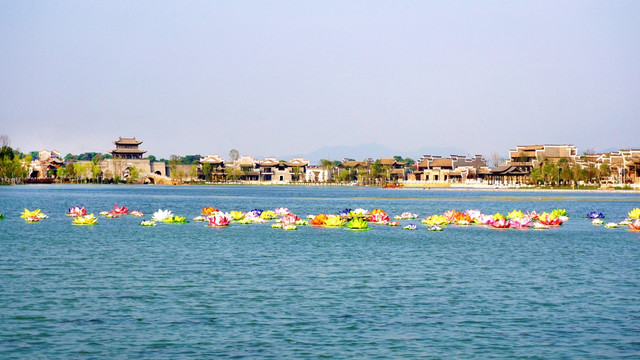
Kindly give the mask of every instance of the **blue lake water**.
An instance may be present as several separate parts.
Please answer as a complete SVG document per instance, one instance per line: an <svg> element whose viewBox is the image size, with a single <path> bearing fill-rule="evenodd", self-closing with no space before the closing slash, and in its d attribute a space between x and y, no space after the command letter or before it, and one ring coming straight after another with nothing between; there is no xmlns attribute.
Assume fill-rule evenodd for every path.
<svg viewBox="0 0 640 360"><path fill-rule="evenodd" d="M604 212L608 220L621 221L632 208L640 207L640 195L631 193L588 193L385 190L372 188L270 187L54 186L0 187L0 252L0 358L5 359L46 358L324 358L589 358L640 358L640 232L592 226L584 217L588 211ZM486 213L507 212L514 209L544 211L565 207L571 218L563 227L541 231L493 230L482 227L447 227L443 232L428 232L422 224L415 232L380 225L367 232L305 227L288 232L271 228L268 224L235 225L217 230L196 222L180 225L139 226L140 219L129 216L113 219L100 218L96 227L75 227L64 213L76 204L96 214L117 204L143 211L147 220L159 207L193 219L205 205L228 211L287 207L301 217L322 212L336 213L344 208L382 208L393 216L409 210L423 217L453 209L479 209ZM51 218L30 225L18 217L24 208L39 208Z"/></svg>

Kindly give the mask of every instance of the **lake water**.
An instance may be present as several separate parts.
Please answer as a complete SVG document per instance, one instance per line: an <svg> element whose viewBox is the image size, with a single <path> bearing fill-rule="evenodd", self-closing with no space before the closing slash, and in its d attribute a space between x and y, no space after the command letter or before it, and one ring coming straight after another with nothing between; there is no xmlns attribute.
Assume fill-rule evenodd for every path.
<svg viewBox="0 0 640 360"><path fill-rule="evenodd" d="M640 207L639 194L390 190L367 188L206 186L202 187L122 186L0 186L0 212L6 215L0 222L0 355L1 359L50 358L326 358L538 358L640 358L640 232L592 226L585 216L588 211L605 212L607 220L621 221L632 208ZM262 224L209 228L197 222L180 225L139 226L140 219L130 216L113 219L100 218L96 227L75 227L64 213L76 204L96 214L117 204L143 211L147 220L159 207L193 219L205 205L228 211L287 207L301 217L322 212L336 213L344 208L382 208L393 216L409 210L423 217L453 209L479 209L486 213L566 208L571 218L563 227L541 231L493 230L482 227L447 227L443 232L428 232L423 224L415 232L380 225L367 232L307 227L285 232ZM19 218L23 208L39 208L51 218L32 225Z"/></svg>

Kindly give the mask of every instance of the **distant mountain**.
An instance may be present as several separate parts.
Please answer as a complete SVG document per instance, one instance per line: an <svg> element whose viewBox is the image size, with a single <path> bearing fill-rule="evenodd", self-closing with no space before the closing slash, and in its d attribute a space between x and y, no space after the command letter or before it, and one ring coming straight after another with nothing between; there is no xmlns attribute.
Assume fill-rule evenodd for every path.
<svg viewBox="0 0 640 360"><path fill-rule="evenodd" d="M378 159L379 158L389 158L398 155L404 158L409 157L417 161L424 154L435 155L448 156L452 154L461 155L466 155L467 151L462 149L454 148L425 147L415 150L409 151L396 149L375 143L347 146L336 146L324 147L307 154L296 154L279 156L280 159L290 159L294 157L302 157L314 164L318 164L321 159L339 160L340 161L344 158L351 158L357 160L362 160L366 158Z"/></svg>

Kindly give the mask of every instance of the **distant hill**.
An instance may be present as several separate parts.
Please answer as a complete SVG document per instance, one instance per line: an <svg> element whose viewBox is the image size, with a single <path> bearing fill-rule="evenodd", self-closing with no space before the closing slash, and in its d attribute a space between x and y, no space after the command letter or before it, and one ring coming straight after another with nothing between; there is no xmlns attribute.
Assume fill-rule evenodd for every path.
<svg viewBox="0 0 640 360"><path fill-rule="evenodd" d="M410 151L391 148L387 146L374 143L369 144L348 146L336 146L324 147L307 154L296 154L279 156L280 159L289 159L295 157L302 157L314 164L318 164L320 159L341 160L344 158L351 158L357 160L362 160L366 158L378 159L379 158L389 158L398 155L404 158L409 157L417 161L424 154L435 155L448 156L452 154L461 155L466 155L467 151L462 149L454 148L424 147Z"/></svg>

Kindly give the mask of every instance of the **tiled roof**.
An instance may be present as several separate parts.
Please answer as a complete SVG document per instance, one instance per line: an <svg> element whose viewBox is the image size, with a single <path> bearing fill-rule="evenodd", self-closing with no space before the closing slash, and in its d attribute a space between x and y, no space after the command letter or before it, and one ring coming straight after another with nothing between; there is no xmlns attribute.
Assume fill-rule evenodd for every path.
<svg viewBox="0 0 640 360"><path fill-rule="evenodd" d="M118 137L120 138L112 143L117 144L133 144L138 145L142 143L142 141L138 141L134 138L136 137L130 138L126 138Z"/></svg>
<svg viewBox="0 0 640 360"><path fill-rule="evenodd" d="M430 163L430 167L452 167L452 159L435 159Z"/></svg>

